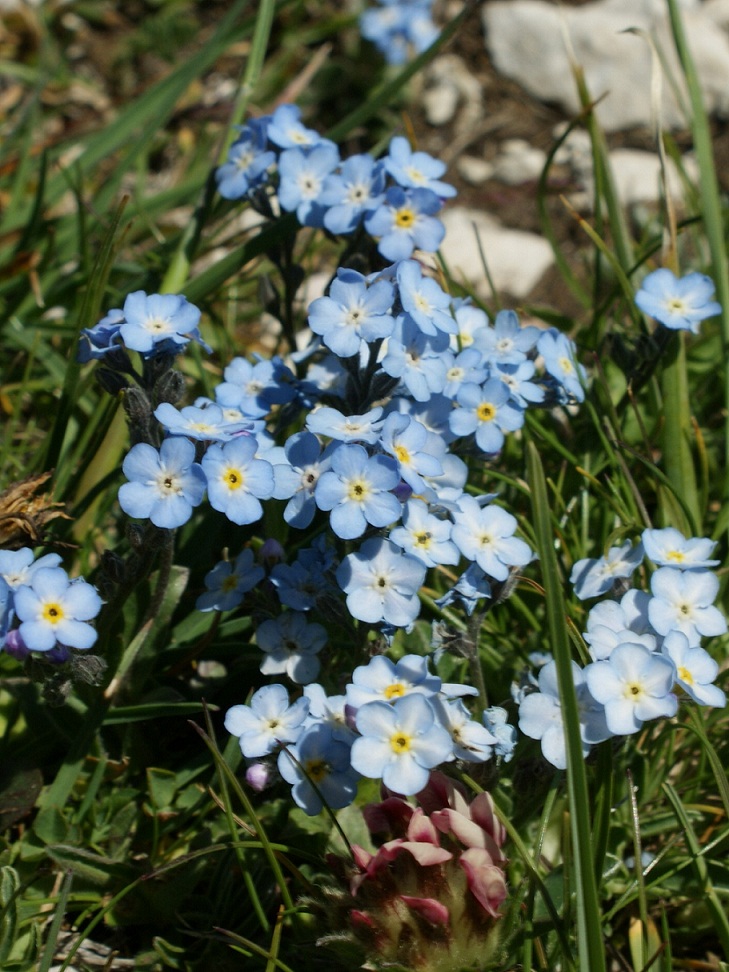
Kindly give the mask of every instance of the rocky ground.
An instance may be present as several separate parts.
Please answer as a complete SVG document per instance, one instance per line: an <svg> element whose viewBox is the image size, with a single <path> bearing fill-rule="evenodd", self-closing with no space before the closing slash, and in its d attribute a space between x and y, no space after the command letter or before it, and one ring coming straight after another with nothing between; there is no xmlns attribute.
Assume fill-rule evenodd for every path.
<svg viewBox="0 0 729 972"><path fill-rule="evenodd" d="M485 297L488 292L472 227L475 222L496 287L506 298L524 305L546 305L569 315L578 309L554 266L552 251L543 236L537 202L539 177L557 137L580 110L565 51L565 28L584 68L592 97L601 101L597 112L605 132L618 191L638 229L657 209L659 173L651 93L651 53L646 41L634 33L621 33L632 27L649 32L659 40L674 78L679 76L670 42L665 0L564 0L559 4L537 0L486 0L475 6L463 31L426 72L415 108L416 129L421 146L445 159L460 195L449 207L445 255L452 271L464 273ZM729 4L723 0L682 0L683 16L711 109L717 168L724 188L729 188L729 128L726 123L729 85ZM585 234L562 201L564 195L583 215L591 216L591 158L588 134L579 126L556 156L548 175L546 207L561 250L579 274L585 247ZM661 121L678 148L689 176L695 173L688 122L671 94L671 83L662 80ZM678 201L681 195L680 182L674 170L668 184ZM441 9L446 19L463 6L453 1Z"/></svg>
<svg viewBox="0 0 729 972"><path fill-rule="evenodd" d="M554 266L553 250L545 239L538 204L538 186L547 156L560 132L580 111L566 53L566 35L584 69L611 152L617 185L638 233L656 207L659 180L651 97L651 53L645 38L625 30L634 27L656 37L668 57L669 75L662 80L661 122L669 130L690 177L694 170L688 124L670 89L677 72L667 27L667 0L436 0L436 19L443 24L469 6L465 26L413 85L405 119L420 147L444 159L459 195L444 211L448 230L444 251L450 270L486 298L490 296L474 227L501 300L526 307L544 305L570 316L580 311ZM58 71L50 74L40 99L45 110L38 149L72 141L75 135L102 127L124 103L167 74L174 63L211 31L229 6L221 0L167 2L131 0L123 4L102 0L78 10L60 0L0 0L0 59L36 66L43 46L40 17L44 12L52 28ZM724 189L729 184L729 0L678 0L711 108L717 167ZM245 50L243 44L213 70L179 106L150 173L150 188L169 184L186 142L226 124ZM588 136L578 125L548 171L545 207L561 252L579 275L587 248L585 234L561 198L589 218L591 214L591 155ZM293 98L306 93L307 75L325 64L345 65L347 41L309 41L290 56ZM10 73L0 81L0 132L29 95L21 78ZM356 1L308 0L298 13L304 26L315 25L343 9L360 9ZM341 78L341 85L358 82L365 93L367 77ZM280 44L288 27L284 22L272 42ZM680 179L673 178L672 187L680 196Z"/></svg>

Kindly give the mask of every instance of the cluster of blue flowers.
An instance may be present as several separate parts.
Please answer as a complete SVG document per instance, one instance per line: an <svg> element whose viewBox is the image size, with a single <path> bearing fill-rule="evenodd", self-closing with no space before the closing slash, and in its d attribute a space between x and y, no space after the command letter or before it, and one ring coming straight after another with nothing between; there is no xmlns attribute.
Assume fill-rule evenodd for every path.
<svg viewBox="0 0 729 972"><path fill-rule="evenodd" d="M167 530L183 525L207 493L209 504L239 526L260 521L266 500L286 500L283 517L291 528L308 529L317 517L335 539L364 542L341 558L332 548L302 550L293 565L279 564L270 572L283 608L309 611L319 599L344 592L351 617L375 625L407 627L419 616L419 593L429 569L469 563L463 575L440 603L461 603L469 612L515 569L527 565L533 553L516 535L517 519L491 501L495 497L465 494L469 466L454 450L492 456L502 450L506 435L522 427L526 407L582 400L584 376L569 338L555 331L521 326L514 311L501 311L492 325L483 310L449 296L415 261L406 260L370 277L340 268L327 296L313 301L308 312L313 343L299 356L300 378L280 359L252 362L236 357L226 369L212 399L179 409L165 401L152 412L165 436L159 448L141 441L125 457L119 499L123 511ZM197 602L202 610L230 610L264 577L243 552L233 565L222 561L206 577L207 592ZM303 421L306 426L277 445L275 431ZM295 665L299 675L313 666ZM545 370L537 373L538 354Z"/></svg>
<svg viewBox="0 0 729 972"><path fill-rule="evenodd" d="M86 650L92 647L97 637L96 630L88 623L98 615L103 603L95 587L80 578L71 580L60 565L61 557L57 554L48 554L37 559L30 548L25 547L16 551L0 550L0 648L21 661L32 651L41 652L49 660L60 664L69 659L71 649Z"/></svg>
<svg viewBox="0 0 729 972"><path fill-rule="evenodd" d="M366 153L354 155L342 161L336 144L303 125L298 106L287 104L278 107L272 115L252 120L240 127L238 137L231 147L226 162L216 170L218 190L225 199L250 199L262 205L261 195L255 192L265 185L273 187L274 167L278 177L275 194L282 211L295 212L300 225L323 228L336 235L352 234L361 226L378 241L378 250L385 259L393 261L408 259L416 248L430 252L436 251L444 236L444 226L436 216L446 199L455 195L455 188L440 180L446 165L424 152L412 151L406 138L393 137L387 155L378 160ZM271 199L267 197L263 211L270 211Z"/></svg>
<svg viewBox="0 0 729 972"><path fill-rule="evenodd" d="M636 733L647 720L676 715L678 704L677 689L700 705L723 707L726 703L725 693L713 683L718 673L718 664L701 645L701 638L727 633L727 620L714 603L720 585L711 568L719 563L710 559L716 543L704 538L686 538L675 528L646 529L635 548L630 542L610 549L604 557L577 561L570 577L580 600L600 596L623 584L646 558L654 568L650 576L650 592L632 587L618 599L602 600L589 610L584 637L592 662L582 668L573 662L573 677L579 705L583 751L586 755L592 746L611 737ZM541 740L542 754L559 769L566 766L565 740L555 663L549 660L531 687L516 692L519 703L519 727L527 736Z"/></svg>
<svg viewBox="0 0 729 972"><path fill-rule="evenodd" d="M395 137L384 159L363 155L341 161L335 145L302 125L297 107L286 105L244 126L217 178L222 196L272 199L274 165L278 204L303 224L343 235L364 226L392 265L368 275L341 266L327 290L308 307L309 345L284 359L233 359L213 394L185 407L135 375L125 351L137 351L146 363L200 341L199 311L181 295L134 294L84 335L82 359L99 358L141 382L135 444L124 460L119 502L126 514L170 531L184 524L204 500L238 526L259 522L269 501L282 501L286 526L314 536L289 562L282 544L266 537L258 561L248 547L210 569L197 604L199 611L233 611L248 597L258 610L255 636L264 676L285 676L305 691L292 705L284 685L268 685L228 712L225 726L240 739L251 785L261 788L277 773L293 786L293 799L309 814L350 804L362 775L407 795L422 790L432 769L448 761L510 758L516 738L503 709L489 710L476 722L459 696L477 693L469 687L443 686L424 658L408 655L396 664L379 655L355 670L343 696L329 696L316 680L331 631L319 621L334 617L376 629L385 639L413 625L420 612L421 594L431 570L452 581L436 604L472 613L483 600L496 599L534 554L517 534L517 519L488 496L467 492L468 458L494 458L524 423L527 408L572 405L584 401L586 377L570 338L553 328L522 326L513 310L500 311L493 322L470 301L452 298L412 255L415 248L436 250L444 231L435 214L453 190L440 180L444 165ZM572 580L577 598L600 597L633 572L647 554L654 566L650 593L636 590L592 608L585 635L592 663L572 668L582 716L583 751L611 736L634 733L648 719L676 714L678 687L700 704L724 705L724 693L713 684L717 667L699 643L701 636L724 633L727 621L713 605L717 590L709 541L686 540L674 531L646 530L639 545L612 548L605 557L575 563ZM531 683L515 692L522 732L540 741L546 759L564 768L565 744L555 665L549 661ZM678 281L661 271L647 277L637 303L669 327L691 327L716 310L700 274Z"/></svg>
<svg viewBox="0 0 729 972"><path fill-rule="evenodd" d="M390 65L402 65L414 56L426 50L438 37L439 31L432 19L433 0L377 0L379 7L366 10L360 17L360 30L363 36L374 44Z"/></svg>
<svg viewBox="0 0 729 972"><path fill-rule="evenodd" d="M279 683L263 687L254 694L249 705L236 705L226 712L225 726L238 739L243 754L249 762L247 780L259 790L275 779L274 758L279 775L292 786L293 800L309 815L320 813L324 801L334 810L351 804L360 778L381 779L386 787L407 796L424 789L431 769L450 761L485 762L495 755L510 758L515 742L515 731L505 722L506 712L497 708L485 711L482 723L473 720L461 697L477 694L476 690L464 685L445 684L429 671L427 658L407 654L396 663L377 655L367 665L356 667L343 695L329 696L318 682L307 686L302 697L290 704L287 689Z"/></svg>

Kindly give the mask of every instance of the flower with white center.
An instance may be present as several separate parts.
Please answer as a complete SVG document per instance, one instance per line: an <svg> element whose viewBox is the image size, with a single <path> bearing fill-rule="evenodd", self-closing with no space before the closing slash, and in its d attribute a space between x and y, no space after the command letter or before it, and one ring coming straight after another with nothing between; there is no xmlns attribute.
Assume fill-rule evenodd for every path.
<svg viewBox="0 0 729 972"><path fill-rule="evenodd" d="M685 636L679 631L674 630L667 635L660 651L674 663L676 674L676 682L697 704L722 708L726 705L726 694L717 686L712 684L719 672L719 665L702 647L692 647Z"/></svg>
<svg viewBox="0 0 729 972"><path fill-rule="evenodd" d="M418 591L425 578L426 568L420 561L403 553L390 541L380 538L373 538L364 542L358 552L346 556L335 573L341 589L347 594L347 607L353 618L373 624L383 622L398 627L408 627L418 616L420 606Z"/></svg>
<svg viewBox="0 0 729 972"><path fill-rule="evenodd" d="M332 283L328 296L318 298L310 304L308 322L312 332L321 336L324 344L340 357L345 358L358 354L362 341L373 342L388 336L393 331L394 319L390 313L394 298L394 289L388 281L383 279L377 280L368 287L364 276L353 270L338 268L336 279Z"/></svg>
<svg viewBox="0 0 729 972"><path fill-rule="evenodd" d="M677 698L671 691L675 678L675 667L670 659L651 651L642 644L624 643L615 648L607 660L592 663L585 668L584 676L592 696L605 707L605 715L608 729L615 735L628 735L638 731L645 721L661 717L673 717L677 710Z"/></svg>
<svg viewBox="0 0 729 972"><path fill-rule="evenodd" d="M490 505L481 508L476 498L465 494L458 502L458 508L453 512L454 526L452 532L452 540L467 559L475 561L486 574L498 581L505 581L509 575L510 568L525 566L532 559L532 551L526 542L514 536L518 524L516 518L498 506Z"/></svg>
<svg viewBox="0 0 729 972"><path fill-rule="evenodd" d="M0 550L0 575L12 592L22 585L32 586L32 577L37 569L56 567L60 565L62 557L57 554L47 554L35 561L32 549L24 546L18 550Z"/></svg>
<svg viewBox="0 0 729 972"><path fill-rule="evenodd" d="M388 789L403 795L416 794L427 785L431 769L452 758L452 741L450 735L437 721L433 708L423 695L413 694L399 699L392 704L376 701L368 703L358 710L356 718L357 729L361 735L353 744L351 754L351 766L364 776L374 779L381 778Z"/></svg>
<svg viewBox="0 0 729 972"><path fill-rule="evenodd" d="M328 406L321 406L308 415L306 422L306 427L310 432L327 436L338 441L350 443L363 442L373 445L377 442L383 425L381 418L383 410L381 406L374 407L364 414L347 416L338 410Z"/></svg>
<svg viewBox="0 0 729 972"><path fill-rule="evenodd" d="M473 720L470 713L461 699L449 700L437 697L430 700L440 724L448 731L452 741L454 758L470 762L484 762L493 756L493 747L499 742L484 725Z"/></svg>
<svg viewBox="0 0 729 972"><path fill-rule="evenodd" d="M540 330L533 326L521 327L517 314L512 310L502 310L496 316L493 328L488 326L479 330L476 339L476 345L483 353L486 360L490 363L502 365L518 365L525 361L527 353L534 348L540 336Z"/></svg>
<svg viewBox="0 0 729 972"><path fill-rule="evenodd" d="M666 636L673 628L683 632L692 646L698 645L701 636L713 636L727 633L727 623L723 614L713 604L719 589L719 581L713 573L705 570L684 571L670 567L661 567L652 575L651 582L652 597L648 605L648 616L655 631Z"/></svg>
<svg viewBox="0 0 729 972"><path fill-rule="evenodd" d="M450 297L433 278L424 277L419 262L412 260L404 260L397 265L397 280L402 307L412 318L424 334L432 336L440 332L456 334L459 327L450 312Z"/></svg>
<svg viewBox="0 0 729 972"><path fill-rule="evenodd" d="M195 446L185 437L171 437L162 442L159 452L147 443L139 443L133 447L124 459L122 470L129 481L120 487L118 497L122 510L130 516L138 518L149 518L155 526L166 529L173 529L182 525L190 518L193 508L201 503L205 490L206 480L201 466L195 462Z"/></svg>
<svg viewBox="0 0 729 972"><path fill-rule="evenodd" d="M282 744L295 743L302 731L304 721L308 713L309 705L308 699L302 697L289 706L288 694L284 686L277 684L263 686L252 696L250 705L237 705L228 710L225 717L225 728L233 735L239 737L241 752L248 758L257 758L270 754Z"/></svg>
<svg viewBox="0 0 729 972"><path fill-rule="evenodd" d="M127 296L123 307L124 321L121 325L119 333L126 347L143 353L150 352L161 342L168 342L179 348L188 343L190 337L197 335L201 312L182 295L162 294L147 295L144 291L135 291Z"/></svg>

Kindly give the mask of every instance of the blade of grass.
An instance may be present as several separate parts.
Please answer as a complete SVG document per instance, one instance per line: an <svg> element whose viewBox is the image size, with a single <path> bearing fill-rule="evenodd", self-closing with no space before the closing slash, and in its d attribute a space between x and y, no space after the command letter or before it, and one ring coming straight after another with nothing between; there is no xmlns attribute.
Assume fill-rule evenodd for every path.
<svg viewBox="0 0 729 972"><path fill-rule="evenodd" d="M712 258L712 273L722 310L720 319L723 351L725 409L729 411L729 268L723 220L723 209L714 162L711 132L694 60L689 49L677 0L667 0L673 38L686 82L691 104L693 141L700 174L700 191L704 226ZM724 476L723 497L725 501L729 500L729 476ZM725 422L725 456L729 454L729 422Z"/></svg>
<svg viewBox="0 0 729 972"><path fill-rule="evenodd" d="M592 854L592 831L589 809L590 805L580 731L579 713L572 672L572 660L559 569L554 547L545 477L541 461L535 445L530 442L527 446L527 477L532 493L532 507L546 600L549 639L556 663L567 752L567 783L575 874L574 889L576 900L579 965L582 972L605 972L605 955L597 885Z"/></svg>
<svg viewBox="0 0 729 972"><path fill-rule="evenodd" d="M37 972L49 972L56 948L58 936L64 917L73 879L73 873L69 870L65 874L49 931L46 941L46 946L42 957L37 967Z"/></svg>
<svg viewBox="0 0 729 972"><path fill-rule="evenodd" d="M218 157L218 165L222 164L234 135L233 126L240 123L245 116L249 102L257 87L262 71L273 22L276 0L262 0L257 13L251 46L240 90L232 112L228 133ZM161 293L176 293L182 290L188 278L192 259L204 224L211 207L215 191L214 170L206 182L199 205L185 230L160 287Z"/></svg>

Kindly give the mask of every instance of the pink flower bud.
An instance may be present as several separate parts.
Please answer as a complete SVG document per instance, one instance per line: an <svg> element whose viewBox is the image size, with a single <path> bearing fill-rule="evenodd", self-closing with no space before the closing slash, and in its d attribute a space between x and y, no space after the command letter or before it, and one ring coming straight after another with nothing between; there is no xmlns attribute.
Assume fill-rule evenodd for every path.
<svg viewBox="0 0 729 972"><path fill-rule="evenodd" d="M245 778L250 787L257 792L262 792L272 781L274 776L271 764L261 761L252 763L246 770Z"/></svg>

